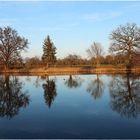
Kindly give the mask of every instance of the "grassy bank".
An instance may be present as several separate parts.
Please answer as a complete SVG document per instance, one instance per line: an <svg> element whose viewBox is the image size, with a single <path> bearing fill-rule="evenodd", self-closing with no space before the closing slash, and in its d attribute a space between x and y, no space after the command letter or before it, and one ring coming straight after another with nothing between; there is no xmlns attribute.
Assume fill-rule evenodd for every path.
<svg viewBox="0 0 140 140"><path fill-rule="evenodd" d="M1 69L1 73L25 73L29 74L31 73L38 74L42 74L40 73L45 74L92 74L96 73L103 74L121 74L126 73L129 71L125 68L121 67L99 67L95 68L91 67L60 67L62 68L56 67L52 67L50 68L40 68L24 69L26 68L22 69L10 69L6 71L2 70ZM129 70L133 73L140 73L140 67L136 67Z"/></svg>

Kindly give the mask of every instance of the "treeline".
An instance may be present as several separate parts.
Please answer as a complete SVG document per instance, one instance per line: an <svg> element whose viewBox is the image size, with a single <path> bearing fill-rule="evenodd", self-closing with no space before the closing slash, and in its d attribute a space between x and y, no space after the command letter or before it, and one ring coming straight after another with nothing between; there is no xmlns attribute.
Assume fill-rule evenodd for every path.
<svg viewBox="0 0 140 140"><path fill-rule="evenodd" d="M51 64L50 67L66 67L64 66L73 67L80 67L84 66L91 67L96 67L97 65L96 58L86 59L85 59L78 55L73 55L71 54L62 59L57 59L56 63L55 64ZM116 66L125 67L126 63L127 56L122 55L118 55L112 56L113 55L108 55L106 56L102 56L100 59L100 66L98 67L104 67L109 66L107 67ZM24 59L21 63L16 63L10 66L11 69L16 68L16 69L25 68L38 68L46 66L42 61L41 58L37 57L30 57L32 58L28 58ZM134 60L132 63L133 66L140 66L140 55L138 55Z"/></svg>
<svg viewBox="0 0 140 140"><path fill-rule="evenodd" d="M16 30L15 30L10 27L0 28L0 67L1 69L5 68L5 70L9 69L20 68L42 68L42 67L46 68L50 67L79 66L88 66L92 67L109 66L118 65L123 67L130 68L134 66L139 66L140 64L140 29L135 23L129 24L131 23L128 23L124 25L120 25L117 29L112 31L110 35L110 42L111 42L109 47L108 54L104 56L104 50L102 46L99 42L93 42L90 47L85 50L87 53L88 59L80 56L76 54L70 54L64 58L62 59L56 57L57 49L52 41L48 35L43 44L41 57L30 57L23 59L21 55L22 51L28 48L28 40L23 37L19 36Z"/></svg>

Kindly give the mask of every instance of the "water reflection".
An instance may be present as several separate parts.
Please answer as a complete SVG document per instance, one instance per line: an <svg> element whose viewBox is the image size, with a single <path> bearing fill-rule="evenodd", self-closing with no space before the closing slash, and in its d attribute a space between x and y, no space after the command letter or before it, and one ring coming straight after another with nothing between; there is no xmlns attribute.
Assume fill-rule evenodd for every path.
<svg viewBox="0 0 140 140"><path fill-rule="evenodd" d="M103 92L104 85L102 80L99 78L99 74L97 74L96 77L96 79L91 81L90 82L88 85L87 91L95 98L93 99L98 99L102 96Z"/></svg>
<svg viewBox="0 0 140 140"><path fill-rule="evenodd" d="M69 75L69 77L65 82L64 84L68 87L71 88L76 88L80 86L81 86L82 82L82 79L80 77L76 76Z"/></svg>
<svg viewBox="0 0 140 140"><path fill-rule="evenodd" d="M34 84L36 88L38 88L42 85L40 83L42 79L41 78L40 76L37 76L35 81Z"/></svg>
<svg viewBox="0 0 140 140"><path fill-rule="evenodd" d="M6 117L11 118L16 115L18 114L20 108L22 107L26 107L29 103L29 96L25 94L28 92L23 92L22 90L23 84L24 83L20 82L18 78L14 76L10 77L9 75L1 75L0 78L0 116L2 117Z"/></svg>
<svg viewBox="0 0 140 140"><path fill-rule="evenodd" d="M47 82L42 85L42 86L44 90L44 95L45 101L49 108L51 107L52 103L53 103L56 96L57 96L56 87L55 80L53 79L49 79L49 76L46 81Z"/></svg>
<svg viewBox="0 0 140 140"><path fill-rule="evenodd" d="M111 108L115 111L119 113L122 116L124 116L128 118L136 118L140 112L140 80L138 76L137 77L129 74L126 74L128 75L118 77L114 77L111 82L110 85L111 104Z"/></svg>

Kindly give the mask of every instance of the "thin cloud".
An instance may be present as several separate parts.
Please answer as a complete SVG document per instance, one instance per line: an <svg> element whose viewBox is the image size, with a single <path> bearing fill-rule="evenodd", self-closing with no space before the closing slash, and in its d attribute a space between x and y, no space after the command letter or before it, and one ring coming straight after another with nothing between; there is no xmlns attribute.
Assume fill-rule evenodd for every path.
<svg viewBox="0 0 140 140"><path fill-rule="evenodd" d="M45 28L39 28L40 31L52 31L50 32L57 31L68 31L69 29L70 28L60 27L49 27Z"/></svg>
<svg viewBox="0 0 140 140"><path fill-rule="evenodd" d="M48 31L68 31L73 29L73 28L78 26L78 24L76 23L71 23L63 25L56 27L49 27L45 28L47 27L43 28L40 28L40 30L45 31L43 30Z"/></svg>
<svg viewBox="0 0 140 140"><path fill-rule="evenodd" d="M138 2L131 2L131 4L128 4L123 7L127 9L128 9L128 10L136 8L140 8L140 1L136 1Z"/></svg>
<svg viewBox="0 0 140 140"><path fill-rule="evenodd" d="M10 26L17 21L15 20L17 19L10 18L0 18L0 26Z"/></svg>
<svg viewBox="0 0 140 140"><path fill-rule="evenodd" d="M121 13L119 12L114 12L110 13L96 13L84 15L83 18L85 20L94 22L101 21L109 20L120 17L121 15Z"/></svg>
<svg viewBox="0 0 140 140"><path fill-rule="evenodd" d="M41 27L37 28L33 27L25 27L29 29L27 30L32 30L45 31L52 31L50 32L57 31L68 31L73 30L73 28L78 26L78 23L67 23L69 24L65 24L60 26L56 25L58 26L53 26Z"/></svg>

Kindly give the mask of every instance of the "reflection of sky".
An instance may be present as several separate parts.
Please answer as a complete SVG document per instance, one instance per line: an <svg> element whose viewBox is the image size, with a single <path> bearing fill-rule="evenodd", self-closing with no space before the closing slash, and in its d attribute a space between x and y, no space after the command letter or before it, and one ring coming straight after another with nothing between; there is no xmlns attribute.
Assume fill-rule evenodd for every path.
<svg viewBox="0 0 140 140"><path fill-rule="evenodd" d="M139 122L140 116L136 119L128 119L124 117L122 119L118 113L112 111L110 107L110 99L109 88L108 86L111 81L111 76L104 75L100 75L99 78L103 81L104 85L104 89L101 98L95 100L86 90L89 82L96 79L96 75L77 75L72 78L78 77L84 80L80 87L74 88L71 89L64 84L65 80L69 79L69 76L50 76L49 79L54 79L56 83L56 87L57 95L50 109L48 107L46 103L45 105L44 92L42 86L46 80L40 80L40 87L36 88L34 83L37 77L35 76L29 78L31 79L27 81L27 77L22 76L19 80L24 81L25 85L24 86L24 90L28 90L28 94L30 95L30 102L28 107L22 110L20 110L19 114L12 119L10 121L6 119L0 118L0 124L1 122L0 129L1 133L0 136L8 131L9 136L21 136L25 137L26 135L30 138L41 138L39 137L46 138L47 135L49 139L50 138L108 138L120 138L116 136L121 136L121 138L134 138L134 136L140 136L138 131L136 131L140 129L140 120ZM24 136L22 135L24 132Z"/></svg>
<svg viewBox="0 0 140 140"><path fill-rule="evenodd" d="M86 51L93 41L96 41L101 43L107 52L109 45L109 35L114 28L118 27L118 25L127 23L128 22L134 22L140 25L139 19L140 7L140 2L132 2L128 1L124 2L116 2L110 1L106 2L88 1L84 1L78 2L74 1L68 2L64 1L60 2L52 1L54 2L44 1L34 1L30 2L26 1L7 2L1 1L0 4L0 26L11 26L16 29L19 33L29 39L30 45L29 43L29 48L28 52L23 56L35 56L33 55L42 56L42 44L45 37L49 34L54 42L57 48L57 57L63 57L70 53L77 53L83 57L87 57Z"/></svg>

